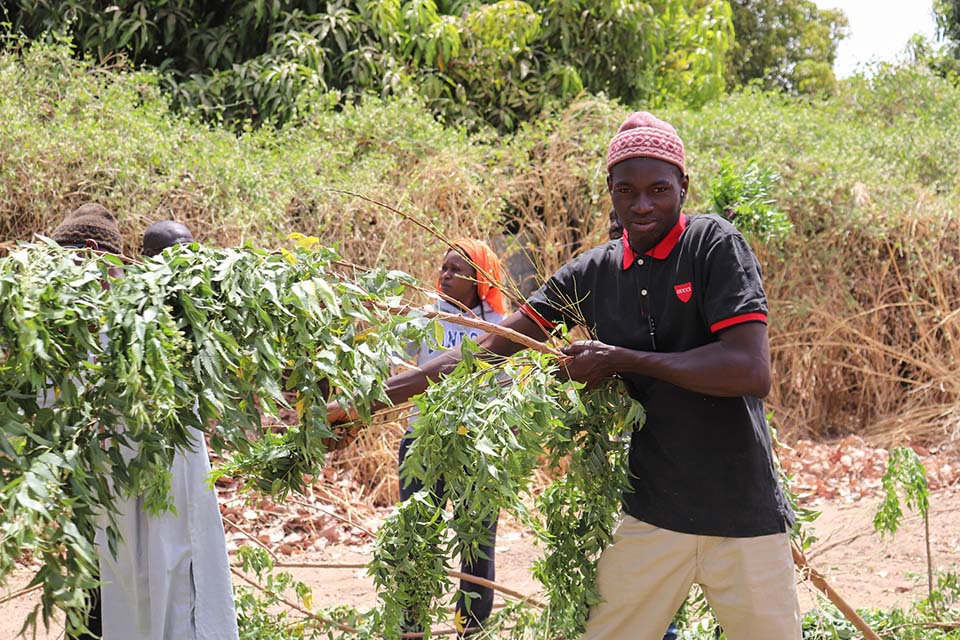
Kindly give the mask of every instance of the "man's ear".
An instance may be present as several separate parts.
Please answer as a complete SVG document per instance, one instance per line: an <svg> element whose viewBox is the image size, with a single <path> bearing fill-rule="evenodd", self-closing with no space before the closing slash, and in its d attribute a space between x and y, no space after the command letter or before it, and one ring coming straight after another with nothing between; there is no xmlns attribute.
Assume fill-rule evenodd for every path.
<svg viewBox="0 0 960 640"><path fill-rule="evenodd" d="M95 251L99 251L99 245L96 240L91 239L87 239L84 244L84 248L91 249Z"/></svg>
<svg viewBox="0 0 960 640"><path fill-rule="evenodd" d="M612 192L612 177L610 173L608 172L606 176L606 185L607 183L608 192Z"/></svg>

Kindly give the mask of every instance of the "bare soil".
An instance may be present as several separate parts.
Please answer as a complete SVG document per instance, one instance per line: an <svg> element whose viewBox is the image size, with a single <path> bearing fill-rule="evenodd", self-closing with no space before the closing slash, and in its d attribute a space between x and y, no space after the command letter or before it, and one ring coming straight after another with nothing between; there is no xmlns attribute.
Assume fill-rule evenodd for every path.
<svg viewBox="0 0 960 640"><path fill-rule="evenodd" d="M838 500L826 501L816 507L823 512L812 528L819 539L807 554L811 564L824 573L831 585L856 608L879 608L906 607L926 595L926 563L923 525L920 517L908 516L895 536L884 539L873 533L872 522L878 498L864 498L848 504ZM372 581L362 569L307 566L286 568L299 580L312 586L317 607L347 604L363 608L373 606L375 599ZM931 544L936 568L956 571L960 562L960 487L955 485L936 491L931 500ZM529 570L540 553L531 536L505 521L497 545L497 581L505 586L525 594L536 594L538 587ZM321 551L285 556L284 561L292 564L331 565L364 563L369 559L371 548L369 543L358 545L331 544ZM0 605L0 639L15 638L25 618L38 601L35 593ZM816 606L817 596L811 585L804 584L800 587L802 608L806 610ZM13 593L26 585L30 575L24 570L16 575L3 594ZM56 625L48 632L39 631L36 638L44 640L62 637L62 627Z"/></svg>

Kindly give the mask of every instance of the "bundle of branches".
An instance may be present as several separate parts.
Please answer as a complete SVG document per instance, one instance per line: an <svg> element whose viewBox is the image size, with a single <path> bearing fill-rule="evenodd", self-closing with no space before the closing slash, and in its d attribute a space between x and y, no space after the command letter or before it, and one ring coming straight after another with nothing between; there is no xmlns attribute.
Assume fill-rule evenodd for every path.
<svg viewBox="0 0 960 640"><path fill-rule="evenodd" d="M428 338L430 327L400 302L410 277L381 270L336 273L337 257L314 239L300 237L293 253L181 247L141 263L126 264L118 258L45 246L19 246L0 262L0 478L1 584L25 553L42 561L30 584L43 586L39 615L47 623L57 608L66 612L68 630L82 625L86 589L96 584L95 530L105 527L111 548L116 548L115 518L119 499L140 495L148 512L169 509L169 468L176 452L190 446L190 427L206 431L215 450L232 454L221 469L253 488L279 496L304 489L304 476L317 474L324 461L325 440L336 436L328 422L324 403L335 398L369 422L375 402L388 402L384 389L391 363L410 341ZM381 607L355 619L360 634L398 636L411 615L427 630L443 615L442 595L450 591L447 563L452 554L475 559L487 533L486 524L506 510L530 524L547 546L546 559L535 569L553 603L538 616L511 607L501 619L524 620L549 635L577 636L596 596L595 562L611 537L627 476L625 435L642 422L642 408L614 386L581 396L578 383L556 379L558 351L525 351L509 359L485 360L467 343L460 367L416 399L419 415L404 475L421 480L426 489L397 509L381 528L371 569L380 590ZM568 473L538 499L539 517L525 507L534 470L543 458L554 472L563 464ZM275 415L294 404L300 423L279 431L263 428L262 414ZM448 499L455 503L453 517L443 508ZM442 478L447 490L434 491Z"/></svg>
<svg viewBox="0 0 960 640"><path fill-rule="evenodd" d="M48 623L56 608L66 611L68 630L80 627L86 589L96 584L95 529L105 527L111 547L116 548L115 519L118 499L142 495L148 512L169 509L169 470L174 454L189 445L189 427L206 430L215 449L235 453L226 470L252 486L280 495L302 488L304 474L316 474L324 461L324 438L332 438L324 404L334 396L369 417L374 401L386 401L383 388L392 357L423 332L415 323L384 310L396 304L410 278L401 273L376 270L339 276L334 270L336 255L307 238L292 252L270 254L251 249L178 248L145 263L123 264L119 258L44 246L20 246L0 262L0 585L26 553L42 561L30 585L42 585L42 617ZM274 414L287 405L283 391L295 391L300 423L280 433L262 431L261 413ZM38 610L26 622L35 624Z"/></svg>
<svg viewBox="0 0 960 640"><path fill-rule="evenodd" d="M411 278L396 271L348 269L314 238L300 237L293 252L178 247L145 262L128 264L116 257L44 246L19 246L0 263L0 585L25 553L42 560L30 586L42 586L41 606L25 623L48 622L57 608L65 612L68 632L82 628L86 589L96 584L95 533L102 528L114 550L119 500L138 495L149 513L169 509L169 467L177 452L191 446L191 428L206 431L215 449L232 454L221 471L281 498L319 472L332 432L324 404L334 398L369 423L375 403L390 403L384 390L391 364L410 342L430 337L421 312L401 303ZM396 509L379 532L370 570L379 589L380 607L366 614L342 611L310 619L351 636L399 638L411 620L427 635L447 609L441 599L452 589L447 567L451 554L475 560L487 535L487 525L503 510L530 524L547 549L535 571L550 599L534 613L524 601L489 620L484 634L500 634L508 625L514 637L558 638L580 636L590 606L597 602L596 560L610 541L627 481L627 437L643 423L643 409L613 382L584 394L580 384L556 377L562 354L533 341L521 342L533 348L506 359L490 359L466 341L459 366L414 400L420 412L401 476L422 482L424 489ZM533 472L541 459L559 479L537 499L536 514L526 507ZM277 416L280 409L295 409L300 423L278 431L263 429L262 414ZM508 330L482 323L487 330L507 334Z"/></svg>
<svg viewBox="0 0 960 640"><path fill-rule="evenodd" d="M622 492L627 486L627 439L630 433L643 424L644 410L615 383L584 393L580 384L555 378L557 363L554 355L527 351L492 363L479 358L474 346L467 342L462 349L464 358L457 369L414 399L420 413L413 425L413 441L400 472L404 480L417 480L425 487L388 517L379 533L370 569L379 591L381 606L367 618L368 630L399 638L404 624L414 618L419 628L430 629L446 612L442 596L452 590L446 562L452 554L474 561L488 537L488 524L507 511L531 527L545 548L544 557L534 569L550 600L537 616L511 606L487 622L485 632L495 638L509 622L514 636L549 638L581 636L589 607L600 601L595 585L597 558L610 541L619 513ZM563 461L568 471L536 500L536 514L526 508L533 473L542 459L555 473ZM448 499L453 504L452 515L443 508Z"/></svg>
<svg viewBox="0 0 960 640"><path fill-rule="evenodd" d="M273 563L264 549L241 548L242 569L258 579L242 578L261 594L243 587L238 600L239 625L254 637L371 639L428 637L452 631L436 629L461 595L453 579L473 579L449 569L452 556L475 561L488 541L488 526L503 511L527 524L544 547L544 556L533 569L547 596L546 603L493 583L486 583L513 599L469 635L473 638L551 639L580 637L590 606L600 601L596 586L596 564L618 521L622 492L627 486L627 447L629 435L643 424L644 411L616 381L586 392L578 383L558 378L558 355L547 347L525 351L509 358L491 358L468 340L462 345L462 363L413 400L419 412L413 422L412 441L401 469L401 477L424 487L396 508L379 529L369 569L378 591L378 607L363 613L345 605L312 612L313 594L305 584L294 582L290 574L273 572ZM561 477L535 499L535 509L529 508L537 469ZM269 614L281 606L306 617L287 618L288 611ZM284 590L295 594L301 605L282 596Z"/></svg>

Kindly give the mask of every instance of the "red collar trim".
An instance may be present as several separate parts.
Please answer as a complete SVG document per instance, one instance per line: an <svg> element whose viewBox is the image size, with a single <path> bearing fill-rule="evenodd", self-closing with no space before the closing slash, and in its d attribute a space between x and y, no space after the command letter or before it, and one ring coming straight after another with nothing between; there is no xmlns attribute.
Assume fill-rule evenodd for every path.
<svg viewBox="0 0 960 640"><path fill-rule="evenodd" d="M646 252L646 255L659 260L665 260L670 254L677 243L687 224L687 218L684 214L680 214L677 222L658 244ZM626 270L632 265L636 258L636 254L629 245L627 229L623 229L622 242L624 247L622 268Z"/></svg>

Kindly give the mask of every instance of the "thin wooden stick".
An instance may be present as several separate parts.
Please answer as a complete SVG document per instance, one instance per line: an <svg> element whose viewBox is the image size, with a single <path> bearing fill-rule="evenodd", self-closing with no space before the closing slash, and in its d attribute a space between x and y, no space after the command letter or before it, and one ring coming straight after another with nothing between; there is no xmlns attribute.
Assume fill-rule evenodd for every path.
<svg viewBox="0 0 960 640"><path fill-rule="evenodd" d="M526 603L542 609L546 606L534 597L525 595L521 593L489 580L457 571L451 570L447 571L448 576L455 578L480 586L489 588L500 592Z"/></svg>
<svg viewBox="0 0 960 640"><path fill-rule="evenodd" d="M350 519L328 510L318 505L312 504L288 497L285 501L294 504L307 508L316 510L326 514L357 529L362 532L372 537L376 537L374 533Z"/></svg>
<svg viewBox="0 0 960 640"><path fill-rule="evenodd" d="M456 246L454 242L439 230L419 220L415 217L393 206L361 194L338 188L328 187L327 191L349 195L383 208L400 216L404 219L416 225L444 243L450 249L464 255L464 251ZM524 301L516 295L490 274L467 258L473 267L501 290L505 294L511 298L515 305L519 306Z"/></svg>
<svg viewBox="0 0 960 640"><path fill-rule="evenodd" d="M535 598L516 591L493 581L457 571L447 570L447 576L494 590L521 601L539 608L545 608L544 604ZM368 564L354 563L315 563L305 562L291 563L277 562L273 566L287 568L347 569L361 569L366 568Z"/></svg>
<svg viewBox="0 0 960 640"><path fill-rule="evenodd" d="M553 355L564 361L570 358L560 351L540 341L508 328L478 319L460 315L422 309L411 305L391 306L376 305L389 312L398 315L405 315L417 311L427 318L444 320L470 327L481 329L488 333L500 336L523 346L542 353Z"/></svg>
<svg viewBox="0 0 960 640"><path fill-rule="evenodd" d="M885 635L897 630L908 628L915 628L936 629L944 631L952 631L960 629L960 621L944 622L914 622L906 623L885 628L883 631Z"/></svg>
<svg viewBox="0 0 960 640"><path fill-rule="evenodd" d="M927 573L928 589L928 599L935 614L939 619L938 607L932 597L933 593L933 576L934 572L931 545L931 541L929 519L929 508L922 514L923 518L925 537L926 555L928 574Z"/></svg>
<svg viewBox="0 0 960 640"><path fill-rule="evenodd" d="M461 309L472 317L477 317L473 310L468 308L461 302L445 294L441 291L433 290L414 282L407 285L406 286L422 293L428 297L438 297ZM371 272L372 268L341 260L333 260L331 263L335 265L365 272Z"/></svg>
<svg viewBox="0 0 960 640"><path fill-rule="evenodd" d="M364 563L321 563L299 562L278 562L273 565L279 568L305 568L328 569L365 569L368 565Z"/></svg>
<svg viewBox="0 0 960 640"><path fill-rule="evenodd" d="M444 629L439 631L435 630L431 631L431 636L439 636L452 635L460 633L457 629ZM426 634L426 632L408 632L400 635L399 637L403 639L414 639L423 638ZM464 630L465 634L471 631L479 630L479 627L469 627Z"/></svg>
<svg viewBox="0 0 960 640"><path fill-rule="evenodd" d="M297 603L289 600L265 587L247 576L241 571L235 567L231 567L231 572L253 587L281 602L285 605L312 619L316 620L328 626L334 627L347 633L360 634L360 630L347 624L341 623L316 613L310 611ZM453 635L459 633L457 629L443 629L430 632L432 636L438 636ZM426 632L401 633L400 638L409 639L421 638L425 636ZM471 627L464 631L476 630Z"/></svg>
<svg viewBox="0 0 960 640"><path fill-rule="evenodd" d="M862 537L875 534L876 532L872 526L868 528L864 528L857 533L845 538L830 543L831 535L819 542L817 546L810 550L805 556L808 562L819 556L824 554L837 547L851 543ZM921 518L921 514L914 513L903 517L900 522L903 523ZM940 514L954 511L951 509L938 509L936 510L930 509L927 514ZM944 487L930 493L933 494L940 493L952 490L952 487ZM955 483L960 483L959 477Z"/></svg>
<svg viewBox="0 0 960 640"><path fill-rule="evenodd" d="M843 539L827 544L821 545L811 549L809 554L805 556L808 561L813 559L837 547L846 545L853 542L862 537L876 533L872 527L868 529L864 529L860 532Z"/></svg>
<svg viewBox="0 0 960 640"><path fill-rule="evenodd" d="M276 561L279 559L274 552L265 544L260 540L234 522L225 517L221 516L223 521L238 531L266 551L270 555L272 560Z"/></svg>
<svg viewBox="0 0 960 640"><path fill-rule="evenodd" d="M441 291L431 290L416 283L412 283L407 286L424 294L428 297L438 297L457 307L462 309L470 318L477 318L476 314L459 301L445 294ZM370 268L340 260L334 260L332 263L336 265L366 272L373 271ZM543 333L545 339L549 339L551 335L550 331L545 327L537 323L537 325ZM462 324L467 324L457 320L453 320ZM492 282L492 278L484 272ZM519 300L513 300L516 305ZM472 265L478 269L480 268L476 265ZM501 286L501 290L505 289Z"/></svg>
<svg viewBox="0 0 960 640"><path fill-rule="evenodd" d="M38 584L18 591L0 598L0 605L4 604L8 602L29 594L44 587L42 582Z"/></svg>
<svg viewBox="0 0 960 640"><path fill-rule="evenodd" d="M821 573L809 565L801 550L792 542L791 548L795 564L800 569L801 575L810 580L843 614L864 636L865 640L882 640L859 615L854 608L845 601L829 584Z"/></svg>

